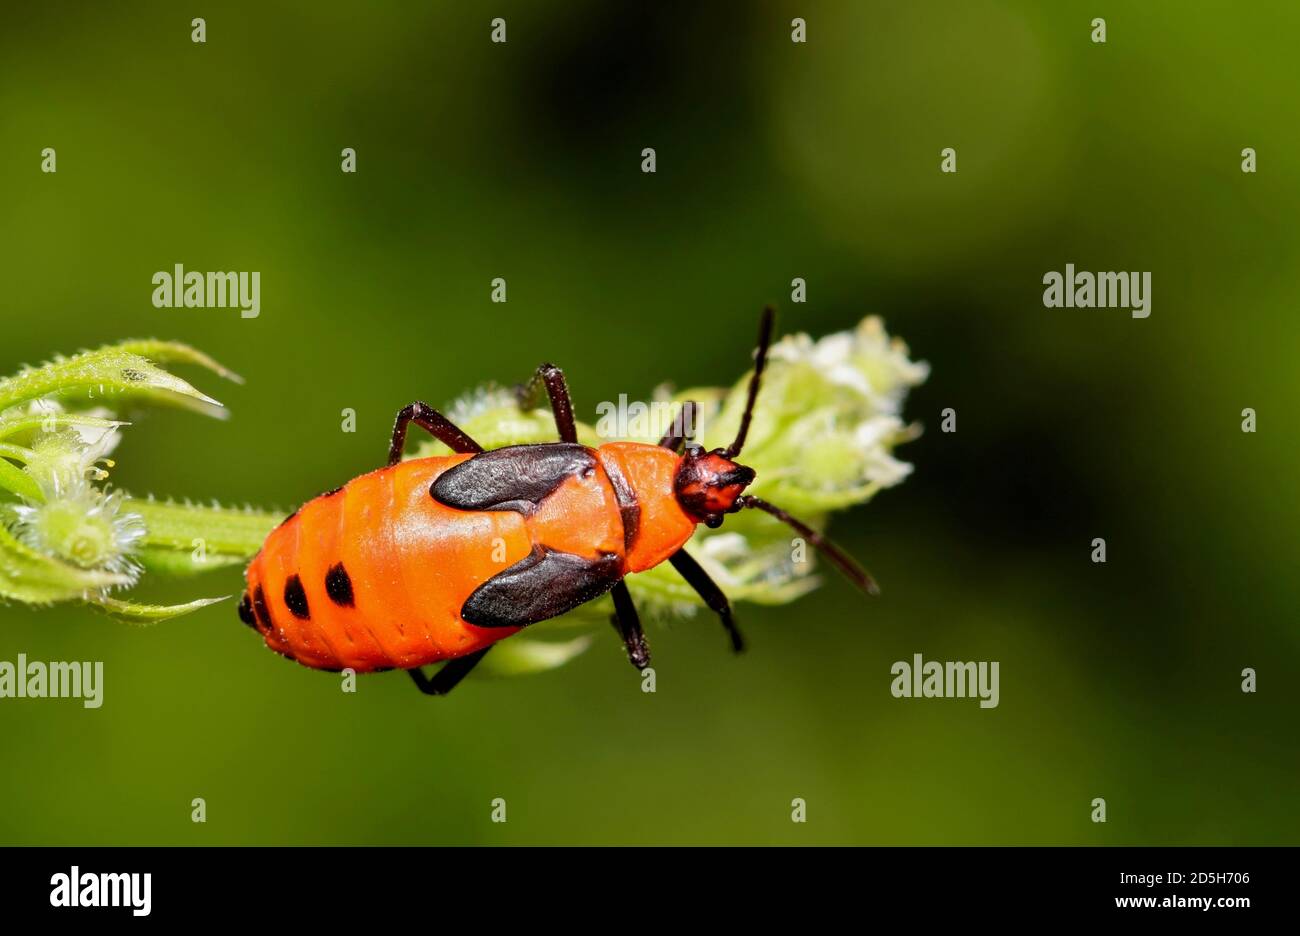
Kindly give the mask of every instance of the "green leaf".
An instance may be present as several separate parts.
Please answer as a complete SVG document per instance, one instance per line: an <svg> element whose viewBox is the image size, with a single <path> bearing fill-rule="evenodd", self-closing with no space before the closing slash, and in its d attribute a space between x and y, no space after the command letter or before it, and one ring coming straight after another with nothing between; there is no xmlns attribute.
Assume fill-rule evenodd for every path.
<svg viewBox="0 0 1300 936"><path fill-rule="evenodd" d="M181 503L128 496L123 508L141 516L147 530L141 541L142 547L183 553L188 558L201 543L208 562L203 567L217 567L250 558L260 549L265 538L286 517L282 512Z"/></svg>
<svg viewBox="0 0 1300 936"><path fill-rule="evenodd" d="M196 365L211 371L221 377L237 384L241 384L245 382L241 376L225 367L208 355L188 345L178 342L149 339L124 341L116 345L117 350L139 355L159 363L180 363Z"/></svg>
<svg viewBox="0 0 1300 936"><path fill-rule="evenodd" d="M42 502L46 499L38 483L25 471L17 467L3 457L0 457L0 488L25 497L33 501Z"/></svg>
<svg viewBox="0 0 1300 936"><path fill-rule="evenodd" d="M227 413L218 401L202 393L183 380L161 369L140 355L115 346L58 359L40 367L27 369L15 376L0 381L0 411L43 397L89 397L93 398L138 397L172 405L177 405L222 418ZM157 347L170 347L179 355L186 346L157 343ZM139 342L127 343L126 347L139 346Z"/></svg>
<svg viewBox="0 0 1300 936"><path fill-rule="evenodd" d="M144 604L100 596L90 598L91 602L111 617L133 624L145 626L151 625L190 613L213 604L226 600L230 595L214 598L198 599L184 604L167 605Z"/></svg>
<svg viewBox="0 0 1300 936"><path fill-rule="evenodd" d="M129 425L129 422L75 413L21 413L0 420L0 439L6 439L40 431L46 431L62 429L99 428L106 431Z"/></svg>

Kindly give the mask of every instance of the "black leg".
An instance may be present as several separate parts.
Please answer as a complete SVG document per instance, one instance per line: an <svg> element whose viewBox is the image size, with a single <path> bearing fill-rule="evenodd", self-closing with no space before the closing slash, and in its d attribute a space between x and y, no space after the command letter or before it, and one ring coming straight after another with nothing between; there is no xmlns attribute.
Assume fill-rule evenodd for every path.
<svg viewBox="0 0 1300 936"><path fill-rule="evenodd" d="M419 400L405 407L398 413L392 435L387 465L392 466L401 462L409 423L414 422L457 453L479 453L483 451L482 447L435 409Z"/></svg>
<svg viewBox="0 0 1300 936"><path fill-rule="evenodd" d="M650 665L650 651L640 623L638 614L625 582L620 581L612 590L615 612L613 619L614 626L624 642L629 660L638 670L643 670Z"/></svg>
<svg viewBox="0 0 1300 936"><path fill-rule="evenodd" d="M489 646L468 655L454 659L447 663L430 678L425 676L420 668L407 670L420 691L429 696L442 696L448 693L472 670L491 648L490 644Z"/></svg>
<svg viewBox="0 0 1300 936"><path fill-rule="evenodd" d="M537 369L529 381L518 389L518 402L522 410L534 409L540 401L540 391L544 387L550 401L556 425L561 441L574 443L578 441L570 396L568 391L563 372L553 364L543 363Z"/></svg>
<svg viewBox="0 0 1300 936"><path fill-rule="evenodd" d="M707 572L682 548L670 557L669 562L697 592L709 608L718 614L731 639L733 650L738 653L744 649L744 641L734 621L728 599L715 582L709 577Z"/></svg>
<svg viewBox="0 0 1300 936"><path fill-rule="evenodd" d="M668 432L661 439L657 445L675 452L680 448L682 444L693 436L695 423L698 416L698 404L693 401L686 401L682 405Z"/></svg>

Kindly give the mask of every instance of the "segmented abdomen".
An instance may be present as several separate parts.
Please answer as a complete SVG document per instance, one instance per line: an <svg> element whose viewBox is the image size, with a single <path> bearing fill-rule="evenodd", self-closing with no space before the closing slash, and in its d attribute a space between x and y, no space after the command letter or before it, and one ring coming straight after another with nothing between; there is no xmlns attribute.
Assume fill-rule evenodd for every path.
<svg viewBox="0 0 1300 936"><path fill-rule="evenodd" d="M315 498L271 534L246 571L247 589L239 609L242 618L261 633L269 647L309 667L334 670L349 668L362 672L388 668L407 668L465 655L516 632L516 628L478 628L463 621L459 611L472 590L502 569L529 554L532 543L522 515L512 511L472 512L449 508L432 499L428 489L437 476L469 455L412 460L359 477L342 488Z"/></svg>

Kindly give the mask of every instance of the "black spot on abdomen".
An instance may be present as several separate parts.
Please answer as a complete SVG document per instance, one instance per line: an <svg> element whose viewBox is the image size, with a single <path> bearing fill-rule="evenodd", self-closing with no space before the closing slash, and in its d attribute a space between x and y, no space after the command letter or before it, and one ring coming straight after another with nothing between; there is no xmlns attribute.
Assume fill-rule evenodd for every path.
<svg viewBox="0 0 1300 936"><path fill-rule="evenodd" d="M347 607L354 607L354 595L350 578L342 562L338 562L328 570L325 581L326 592L330 599L337 605Z"/></svg>
<svg viewBox="0 0 1300 936"><path fill-rule="evenodd" d="M246 626L256 628L256 620L253 613L252 600L248 592L245 591L238 606L238 614L240 619Z"/></svg>
<svg viewBox="0 0 1300 936"><path fill-rule="evenodd" d="M252 606L257 620L268 631L272 630L273 626L269 611L265 601L265 597L263 588L260 584L254 589L252 601Z"/></svg>
<svg viewBox="0 0 1300 936"><path fill-rule="evenodd" d="M306 595L299 576L295 574L290 576L286 582L284 590L284 602L294 616L300 619L310 619L310 614Z"/></svg>

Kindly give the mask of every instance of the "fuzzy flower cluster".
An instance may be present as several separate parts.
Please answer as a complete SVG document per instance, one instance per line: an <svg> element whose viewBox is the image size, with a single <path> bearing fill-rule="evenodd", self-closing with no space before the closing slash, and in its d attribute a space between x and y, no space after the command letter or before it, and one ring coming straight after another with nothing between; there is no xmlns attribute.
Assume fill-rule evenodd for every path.
<svg viewBox="0 0 1300 936"><path fill-rule="evenodd" d="M113 464L109 456L118 441L117 423L103 409L89 410L73 416L56 402L41 398L0 414L0 435L8 440L0 444L0 454L8 458L6 474L15 490L0 505L0 520L9 539L33 556L45 557L51 570L61 570L71 590L80 577L83 596L107 594L110 589L134 586L141 569L133 556L145 531L142 517L126 508L124 496L101 485ZM23 480L16 483L17 471L21 471ZM51 601L64 596L51 593Z"/></svg>
<svg viewBox="0 0 1300 936"><path fill-rule="evenodd" d="M206 600L179 606L144 606L109 596L112 591L135 586L143 571L145 553L151 551L155 561L166 563L169 557L189 554L194 538L165 506L133 500L105 484L114 465L111 455L124 423L113 418L112 402L131 400L178 406L219 417L224 411L219 403L158 366L158 362L173 361L200 365L232 379L238 379L202 353L181 344L148 340L127 342L30 367L0 381L0 599L39 604L82 599L127 620L155 621L203 606ZM245 537L225 551L242 555L249 537ZM258 529L266 517L243 524ZM172 562L172 569L184 569L181 562ZM146 519L145 512L153 513L156 523ZM210 516L193 518L210 524Z"/></svg>
<svg viewBox="0 0 1300 936"><path fill-rule="evenodd" d="M822 513L864 501L878 491L899 484L910 472L912 466L893 457L894 446L915 437L920 430L903 422L901 409L909 391L927 379L929 364L911 361L906 343L887 334L879 317L865 318L855 329L814 340L806 334L789 334L774 344L745 454L762 479L777 482L777 488L763 487L767 493L783 495L786 509ZM704 445L724 444L737 428L744 403L743 380L733 388L715 420L705 426Z"/></svg>
<svg viewBox="0 0 1300 936"><path fill-rule="evenodd" d="M96 432L92 429L55 431L40 434L31 445L32 458L25 467L44 495L40 499L25 497L10 507L13 534L28 547L83 569L103 571L114 575L116 585L129 586L136 582L141 569L132 555L146 530L141 516L124 508L124 495L99 487L96 482L104 480L112 463L107 457L118 441L117 431L111 428Z"/></svg>
<svg viewBox="0 0 1300 936"><path fill-rule="evenodd" d="M895 457L895 447L920 435L920 426L904 421L902 411L908 392L928 378L929 364L913 361L903 340L888 335L879 316L864 318L855 329L814 339L805 334L789 334L773 344L743 456L744 463L754 468L758 477L749 491L776 504L818 528L825 528L831 514L869 501L878 491L897 485L909 475L913 466ZM688 548L734 599L767 604L783 604L817 586L814 554L793 546L789 529L757 511L731 516L720 530L699 529ZM735 436L745 406L748 373L726 391L689 390L673 395L674 402L694 400L704 403L700 424L700 442L707 448L725 445ZM673 599L677 611L698 609L668 570L656 569L644 576L648 586Z"/></svg>

